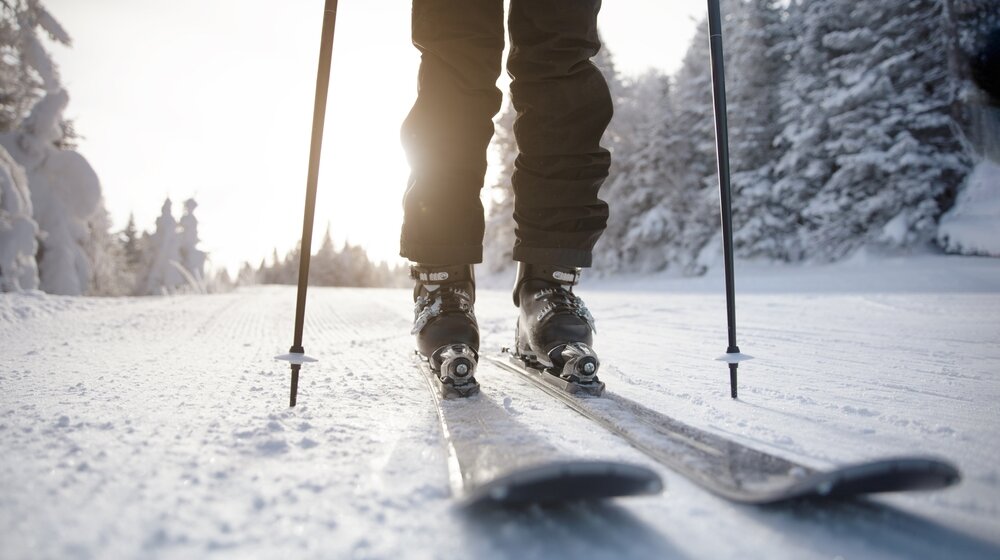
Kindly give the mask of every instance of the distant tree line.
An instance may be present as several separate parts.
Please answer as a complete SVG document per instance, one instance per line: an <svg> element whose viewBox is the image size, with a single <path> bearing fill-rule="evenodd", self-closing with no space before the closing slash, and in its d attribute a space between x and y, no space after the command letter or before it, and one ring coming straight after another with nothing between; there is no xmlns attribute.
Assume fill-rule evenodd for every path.
<svg viewBox="0 0 1000 560"><path fill-rule="evenodd" d="M338 249L334 243L328 226L318 251L310 258L309 284L316 286L357 287L399 287L408 284L408 269L404 266L391 266L385 262L373 262L363 247L346 242ZM243 263L237 278L238 285L267 284L281 284L290 285L297 284L300 263L301 247L297 245L282 258L274 249L269 264L265 258L255 267L249 263Z"/></svg>

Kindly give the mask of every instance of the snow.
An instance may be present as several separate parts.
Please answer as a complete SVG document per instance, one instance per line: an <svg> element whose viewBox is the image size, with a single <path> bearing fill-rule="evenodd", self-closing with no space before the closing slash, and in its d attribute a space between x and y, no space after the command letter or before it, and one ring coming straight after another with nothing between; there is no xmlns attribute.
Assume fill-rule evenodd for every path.
<svg viewBox="0 0 1000 560"><path fill-rule="evenodd" d="M1000 458L997 410L1000 393L1000 260L956 256L928 256L887 259L862 254L843 264L811 267L740 266L737 271L740 348L757 359L741 364L741 400L729 400L727 368L713 359L725 350L725 308L717 268L700 278L634 277L581 286L580 291L599 322L598 346L608 389L690 423L814 466L921 452L953 459L965 474L962 484L946 491L874 498L838 505L759 508L729 504L700 490L518 379L484 363L478 375L484 397L564 451L592 458L609 457L653 467L668 484L663 496L545 509L461 513L451 507L446 455L431 397L412 359L410 291L312 288L305 330L305 350L321 362L303 367L298 408L287 408L288 364L272 360L290 345L295 295L292 287L261 287L220 295L159 298L73 298L30 292L0 294L0 533L5 558L155 557L517 558L995 558L1000 552ZM508 290L483 290L476 297L484 351L496 351L512 337L513 310Z"/></svg>
<svg viewBox="0 0 1000 560"><path fill-rule="evenodd" d="M996 257L1000 257L1000 164L985 160L976 166L959 194L954 207L942 217L938 232L938 237L942 245L950 252L985 255Z"/></svg>

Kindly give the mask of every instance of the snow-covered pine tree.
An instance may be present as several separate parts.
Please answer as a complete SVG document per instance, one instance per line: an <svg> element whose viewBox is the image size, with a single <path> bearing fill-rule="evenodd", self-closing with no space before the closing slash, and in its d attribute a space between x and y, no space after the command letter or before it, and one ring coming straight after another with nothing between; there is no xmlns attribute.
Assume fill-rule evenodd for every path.
<svg viewBox="0 0 1000 560"><path fill-rule="evenodd" d="M125 258L126 271L133 276L137 275L140 268L145 259L143 254L144 248L135 222L134 213L130 213L128 222L124 230L119 234L119 241L122 247Z"/></svg>
<svg viewBox="0 0 1000 560"><path fill-rule="evenodd" d="M95 172L84 158L75 151L57 149L55 144L63 133L60 124L62 113L68 102L68 96L63 89L48 91L33 107L31 112L12 133L0 133L0 142L26 171L33 206L34 218L43 234L38 262L41 289L49 293L69 295L81 295L87 291L91 275L91 266L84 249L89 233L88 221L101 207L101 187Z"/></svg>
<svg viewBox="0 0 1000 560"><path fill-rule="evenodd" d="M239 271L237 276L236 283L237 286L251 286L260 283L259 274L260 267L256 269L248 262L244 262ZM263 266L263 261L260 265Z"/></svg>
<svg viewBox="0 0 1000 560"><path fill-rule="evenodd" d="M156 228L149 240L151 262L146 277L143 293L147 295L159 295L172 293L187 284L184 276L178 267L181 261L180 244L177 228L177 223L172 214L172 203L168 197L161 208L161 214L156 221Z"/></svg>
<svg viewBox="0 0 1000 560"><path fill-rule="evenodd" d="M850 3L810 1L800 4L796 15L805 31L796 50L800 55L793 65L793 102L783 110L789 122L784 134L789 149L779 166L778 192L784 202L799 210L800 227L792 245L792 256L800 258L811 254L821 259L838 259L864 245L877 244L908 248L931 240L945 200L950 200L968 168L968 161L956 137L949 111L950 96L939 0L911 0L893 3Z"/></svg>
<svg viewBox="0 0 1000 560"><path fill-rule="evenodd" d="M685 273L699 273L698 254L713 236L718 224L718 203L711 176L714 170L714 143L709 66L707 26L700 25L671 90L654 127L641 143L645 146L626 156L621 173L612 180L609 197L613 213L620 213L624 220L621 233L612 228L604 245L618 254L604 256L619 270L646 272L675 267Z"/></svg>
<svg viewBox="0 0 1000 560"><path fill-rule="evenodd" d="M206 253L197 248L200 239L198 233L198 221L194 214L197 204L194 198L188 198L184 204L184 213L180 219L178 232L179 238L180 263L196 282L202 283L206 277L205 271Z"/></svg>
<svg viewBox="0 0 1000 560"><path fill-rule="evenodd" d="M773 213L782 216L784 211L773 195L773 169L779 154L774 141L780 132L779 121L781 108L779 94L790 56L788 51L791 35L786 23L783 3L775 0L728 0L722 5L726 9L723 29L728 112L731 180L734 200L739 202L733 205L734 241L737 252L743 256L784 257L770 226Z"/></svg>
<svg viewBox="0 0 1000 560"><path fill-rule="evenodd" d="M67 33L38 0L0 3L0 113L0 143L25 170L32 201L33 218L39 226L41 242L37 256L41 289L51 293L79 295L88 291L93 271L86 247L95 243L89 238L93 223L101 222L104 210L99 180L88 162L72 148L72 125L62 117L69 98L60 81L58 70L38 36L41 31L58 43L69 45L71 41Z"/></svg>
<svg viewBox="0 0 1000 560"><path fill-rule="evenodd" d="M25 173L4 148L0 145L0 292L37 289L39 281L36 259L38 227L32 216L32 206Z"/></svg>
<svg viewBox="0 0 1000 560"><path fill-rule="evenodd" d="M334 245L332 238L330 224L328 223L319 249L312 257L310 264L309 278L312 285L323 286L332 286L343 285L343 280L337 277L342 271L338 261L338 253Z"/></svg>
<svg viewBox="0 0 1000 560"><path fill-rule="evenodd" d="M38 0L21 0L14 2L0 2L0 50L3 54L0 58L0 133L14 130L35 103L47 91L53 91L60 88L57 69L38 37L38 30L45 32L51 40L67 46L71 44L70 36Z"/></svg>
<svg viewBox="0 0 1000 560"><path fill-rule="evenodd" d="M127 265L127 256L124 248L116 237L110 233L112 222L109 214L102 203L88 222L89 233L84 249L91 265L92 274L86 294L94 296L120 296L131 295L135 287L136 279L134 270Z"/></svg>

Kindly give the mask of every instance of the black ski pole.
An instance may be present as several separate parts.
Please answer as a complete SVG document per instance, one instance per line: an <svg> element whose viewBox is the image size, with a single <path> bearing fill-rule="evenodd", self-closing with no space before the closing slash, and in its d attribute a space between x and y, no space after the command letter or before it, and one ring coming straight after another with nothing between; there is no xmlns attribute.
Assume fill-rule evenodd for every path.
<svg viewBox="0 0 1000 560"><path fill-rule="evenodd" d="M313 227L320 159L325 118L337 7L337 0L326 0L324 12L313 116L311 144L309 157L306 196L301 241L293 344L287 354L275 358L291 362L290 407L296 407L299 371L303 363L315 362L315 359L305 355L302 343L306 297L308 282Z"/></svg>
<svg viewBox="0 0 1000 560"><path fill-rule="evenodd" d="M737 344L736 333L733 239L732 232L732 213L726 100L720 2L719 0L708 0L708 17L710 41L711 67L717 151L718 172L720 183L721 216L726 283L728 338L728 347L725 355L717 359L729 363L731 398L737 399L737 370L739 362L751 358L741 353Z"/></svg>

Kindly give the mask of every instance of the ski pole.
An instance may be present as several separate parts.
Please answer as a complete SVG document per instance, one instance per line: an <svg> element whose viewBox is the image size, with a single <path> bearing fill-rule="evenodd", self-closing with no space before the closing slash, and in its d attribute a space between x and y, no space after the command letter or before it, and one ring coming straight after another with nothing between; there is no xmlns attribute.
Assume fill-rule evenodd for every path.
<svg viewBox="0 0 1000 560"><path fill-rule="evenodd" d="M741 353L737 344L736 335L733 240L732 231L732 215L727 116L720 4L720 0L708 0L708 16L711 64L718 170L720 185L720 194L726 288L728 335L728 346L726 354L716 359L729 363L731 398L737 399L737 370L739 362L751 358Z"/></svg>
<svg viewBox="0 0 1000 560"><path fill-rule="evenodd" d="M299 371L303 363L315 362L315 359L305 355L302 343L306 298L311 252L311 246L320 160L328 92L331 60L336 18L337 0L326 0L324 10L319 60L315 96L305 204L300 251L295 321L293 343L288 353L275 358L291 362L290 407L296 407Z"/></svg>

